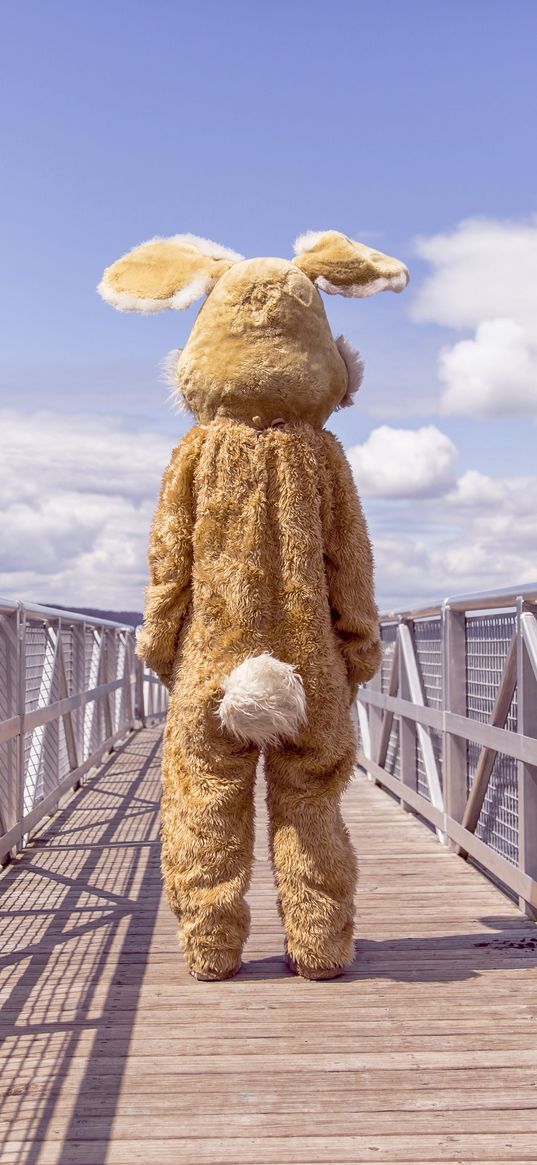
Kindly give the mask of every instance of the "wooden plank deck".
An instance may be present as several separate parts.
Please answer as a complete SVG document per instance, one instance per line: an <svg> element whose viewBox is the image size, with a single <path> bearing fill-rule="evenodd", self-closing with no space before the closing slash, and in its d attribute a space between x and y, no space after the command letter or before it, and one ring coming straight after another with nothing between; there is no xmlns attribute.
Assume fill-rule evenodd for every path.
<svg viewBox="0 0 537 1165"><path fill-rule="evenodd" d="M207 1165L351 1163L537 1161L537 931L503 895L474 870L440 847L435 838L382 791L358 777L346 797L346 814L360 858L357 961L346 979L320 984L299 981L286 971L264 835L264 813L260 786L256 869L251 895L253 928L241 977L223 984L198 984L188 976L178 953L175 922L162 898L159 868L158 817L160 728L137 733L3 875L1 985L0 999L4 1040L0 1088L4 1092L1 1165Z"/></svg>

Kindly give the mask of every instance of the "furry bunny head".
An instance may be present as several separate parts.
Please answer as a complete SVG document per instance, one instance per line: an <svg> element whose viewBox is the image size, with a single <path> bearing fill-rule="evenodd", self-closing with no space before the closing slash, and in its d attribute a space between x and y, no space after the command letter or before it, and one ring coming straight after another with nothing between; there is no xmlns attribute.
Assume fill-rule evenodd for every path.
<svg viewBox="0 0 537 1165"><path fill-rule="evenodd" d="M118 310L148 313L168 308L181 310L207 295L184 350L174 353L172 372L176 389L199 421L206 423L217 417L233 417L259 428L300 418L320 428L334 409L350 404L361 382L363 367L360 357L344 337L333 338L319 291L362 298L383 290L403 291L409 278L405 265L336 231L304 233L295 244L295 259L259 258L249 260L217 244L192 235L157 238L138 246L106 270L98 289L103 298Z"/></svg>

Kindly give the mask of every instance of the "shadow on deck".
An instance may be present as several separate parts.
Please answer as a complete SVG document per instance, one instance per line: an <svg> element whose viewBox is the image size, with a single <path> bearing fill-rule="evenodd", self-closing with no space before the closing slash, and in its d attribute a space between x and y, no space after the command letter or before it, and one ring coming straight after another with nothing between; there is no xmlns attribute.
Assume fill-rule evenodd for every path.
<svg viewBox="0 0 537 1165"><path fill-rule="evenodd" d="M537 931L494 886L452 854L381 791L359 777L346 796L346 815L360 859L357 958L349 975L334 983L312 984L295 979L286 971L265 840L262 788L258 790L257 861L251 894L252 932L241 977L224 984L197 984L186 974L178 949L175 923L162 899L159 865L158 814L161 728L152 728L132 737L3 875L0 1013L5 1056L2 1069L3 1165L105 1165L190 1163L395 1162L537 1160L537 1037L535 1033Z"/></svg>

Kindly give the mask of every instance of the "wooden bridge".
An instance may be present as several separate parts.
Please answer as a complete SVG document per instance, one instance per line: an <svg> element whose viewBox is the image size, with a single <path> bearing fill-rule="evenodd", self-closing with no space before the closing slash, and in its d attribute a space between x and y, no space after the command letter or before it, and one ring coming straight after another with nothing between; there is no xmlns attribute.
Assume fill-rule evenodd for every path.
<svg viewBox="0 0 537 1165"><path fill-rule="evenodd" d="M133 716L148 723L160 710L151 677L134 674L127 631L31 613L26 630L28 647L40 619L42 670L27 665L25 689L40 692L20 717L1 692L18 692L24 651L17 646L17 669L12 679L8 657L0 661L0 761L33 783L34 802L15 799L0 779L0 815L12 858L0 877L2 945L0 978L2 1165L297 1165L352 1163L537 1161L537 930L513 900L422 823L427 813L437 827L440 809L421 791L430 757L423 737L415 742L418 765L414 790L408 780L408 724L416 726L420 695L409 657L399 689L387 648L384 682L368 696L379 723L361 721L362 763L387 786L383 788L358 770L343 805L360 863L355 964L345 978L327 983L306 983L287 972L267 850L262 773L258 779L256 862L251 892L252 930L241 975L227 983L199 984L187 975L178 946L175 921L163 899L159 866L160 722L125 735ZM518 754L520 791L527 794L536 740L519 732L501 746ZM534 858L526 837L526 870L511 863L515 882L529 911L536 885L528 873ZM4 643L22 644L25 635L12 636L8 619L24 620L21 610L6 616ZM392 734L396 721L401 732L402 789ZM37 800L55 815L36 827ZM411 707L404 684L414 684ZM500 871L508 861L494 850Z"/></svg>

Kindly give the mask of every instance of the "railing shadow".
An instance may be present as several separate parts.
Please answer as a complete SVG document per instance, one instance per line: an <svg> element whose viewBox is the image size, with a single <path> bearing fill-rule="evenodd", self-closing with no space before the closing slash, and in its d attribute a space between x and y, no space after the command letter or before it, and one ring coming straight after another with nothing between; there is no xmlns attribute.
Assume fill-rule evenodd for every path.
<svg viewBox="0 0 537 1165"><path fill-rule="evenodd" d="M384 940L358 939L356 943L356 959L348 977L356 979L381 978L402 982L459 982L477 978L481 972L497 970L525 973L537 966L537 933L533 924L521 915L520 919L506 918L482 918L483 931L471 934L453 934L427 937L415 936Z"/></svg>
<svg viewBox="0 0 537 1165"><path fill-rule="evenodd" d="M9 1165L35 1165L41 1158L44 1140L71 1141L79 1137L85 1099L98 1083L106 1100L99 1122L99 1138L92 1144L92 1165L104 1165L134 1023L156 919L160 884L158 826L161 728L138 734L118 749L100 773L30 846L6 872L1 882L5 942L0 963L0 1026L7 1055L2 1075L4 1098L3 1143L9 1142ZM71 1118L55 1128L57 1100L69 1093ZM108 1057L105 1087L99 1077L99 1066ZM115 1041L110 1053L110 1027Z"/></svg>
<svg viewBox="0 0 537 1165"><path fill-rule="evenodd" d="M522 976L537 967L537 927L521 914L520 917L485 917L480 920L484 930L475 933L440 935L425 937L419 935L379 940L359 938L355 940L355 958L351 967L342 978L330 981L330 991L350 981L386 979L397 982L420 983L448 983L476 979L481 972L498 970L519 972ZM281 954L277 953L260 959L251 959L244 964L240 979L286 979L291 975Z"/></svg>

